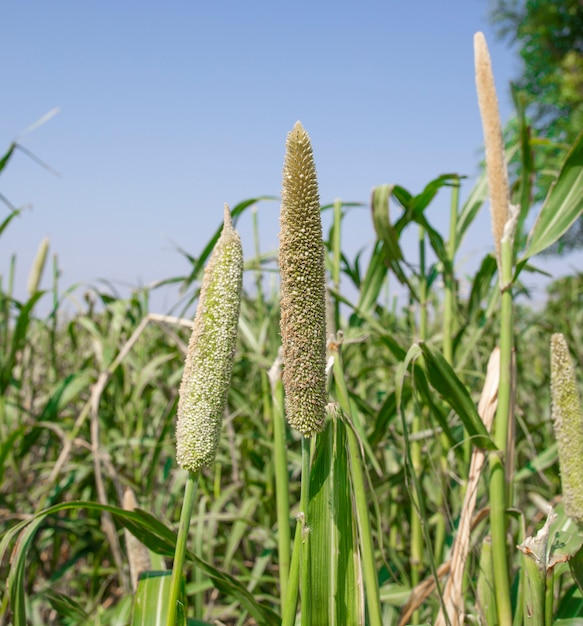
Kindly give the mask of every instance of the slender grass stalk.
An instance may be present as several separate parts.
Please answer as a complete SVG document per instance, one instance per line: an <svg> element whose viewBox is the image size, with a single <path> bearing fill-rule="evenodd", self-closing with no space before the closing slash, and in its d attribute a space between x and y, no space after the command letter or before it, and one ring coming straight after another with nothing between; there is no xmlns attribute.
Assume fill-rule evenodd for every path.
<svg viewBox="0 0 583 626"><path fill-rule="evenodd" d="M416 490L411 489L411 511L410 515L411 535L410 565L411 571L411 586L414 587L418 585L421 579L423 551L423 531L421 525L421 509ZM423 341L427 339L427 330L428 310L427 293L428 289L426 271L426 240L425 229L420 226L418 231L419 255L419 324L418 338ZM411 431L413 437L410 445L412 468L418 481L421 476L423 466L422 459L422 441L415 437L420 431L422 416L419 408L415 405ZM411 619L413 624L419 623L419 614L416 610Z"/></svg>
<svg viewBox="0 0 583 626"><path fill-rule="evenodd" d="M206 496L199 499L198 508L198 522L195 527L194 544L197 555L204 555L205 533L206 525L204 518L206 512L207 502ZM204 608L203 604L204 596L203 592L194 595L193 604L195 618L202 619ZM193 577L193 583L200 584L203 580L203 572L198 568L194 568Z"/></svg>
<svg viewBox="0 0 583 626"><path fill-rule="evenodd" d="M261 270L261 255L259 233L259 228L257 207L253 205L252 210L253 231L254 247L256 268L255 275L256 299L256 310L258 317L258 326L260 327L263 321L265 309L264 295L263 290L263 274Z"/></svg>
<svg viewBox="0 0 583 626"><path fill-rule="evenodd" d="M489 487L493 566L499 626L510 626L512 619L509 568L506 547L506 509L509 505L504 463L511 457L507 451L509 426L512 415L511 397L512 383L513 317L512 283L513 279L513 241L516 215L510 214L509 191L498 105L490 57L483 33L476 33L474 40L476 82L484 135L492 224L501 292L500 351L500 379L497 410L494 428L494 440L499 452L490 455L490 483Z"/></svg>
<svg viewBox="0 0 583 626"><path fill-rule="evenodd" d="M454 273L454 264L456 249L456 236L459 206L459 200L460 182L458 177L453 184L450 208L450 217L449 238L447 248L449 267L445 265L443 278L445 290L443 308L443 351L444 357L449 364L453 366L454 319L456 307L456 293ZM439 438L442 450L440 457L441 477L440 482L441 488L437 496L437 506L441 511L436 522L434 546L435 561L438 565L442 560L446 534L446 522L444 494L446 486L443 479L448 473L447 451L449 446L446 436L442 433Z"/></svg>
<svg viewBox="0 0 583 626"><path fill-rule="evenodd" d="M312 626L311 613L312 609L311 600L311 550L310 529L308 516L309 500L311 457L311 438L301 437L302 459L301 489L300 504L300 518L299 522L302 528L301 541L300 593L301 597L301 622L302 626Z"/></svg>
<svg viewBox="0 0 583 626"><path fill-rule="evenodd" d="M53 260L52 273L53 277L52 288L53 302L53 306L51 314L50 352L51 358L52 372L56 382L58 377L57 362L57 340L58 322L59 322L57 313L59 304L59 278L60 274L58 266L58 259L57 254L53 254Z"/></svg>
<svg viewBox="0 0 583 626"><path fill-rule="evenodd" d="M296 521L296 526L294 538L293 549L290 565L289 575L287 589L287 593L284 604L281 611L282 617L282 626L294 626L296 622L296 615L299 592L300 571L302 550L302 539L304 532L304 528L303 521L300 516Z"/></svg>
<svg viewBox="0 0 583 626"><path fill-rule="evenodd" d="M287 460L286 438L284 404L284 394L280 371L281 366L279 357L272 367L269 373L272 391L272 412L275 467L276 498L277 508L279 581L280 585L280 599L283 614L284 603L288 593L288 584L290 565L290 525L289 486Z"/></svg>
<svg viewBox="0 0 583 626"><path fill-rule="evenodd" d="M500 348L500 380L498 392L498 402L493 437L499 451L491 454L489 459L490 473L489 493L490 503L490 521L492 541L493 567L499 623L503 626L512 624L512 613L510 599L510 581L507 554L507 538L506 508L511 505L507 500L508 490L502 454L507 458L509 423L513 412L511 404L512 387L513 317L513 300L511 288L512 274L512 240L507 238L502 243L503 284L508 285L501 293Z"/></svg>
<svg viewBox="0 0 583 626"><path fill-rule="evenodd" d="M552 626L554 622L554 591L555 571L555 567L548 568L546 573L545 590L545 626Z"/></svg>
<svg viewBox="0 0 583 626"><path fill-rule="evenodd" d="M189 534L191 517L194 506L199 474L189 471L186 485L179 526L174 560L172 574L171 584L168 602L168 613L167 626L174 626L181 623L181 615L186 615L186 607L179 607L178 603L186 553L186 546Z"/></svg>
<svg viewBox="0 0 583 626"><path fill-rule="evenodd" d="M334 289L338 292L340 291L341 263L341 256L342 252L341 247L342 206L341 199L335 199L333 207L333 230L332 253L332 269L331 276ZM330 329L330 332L336 332L340 327L340 302L336 298L334 308L334 329Z"/></svg>
<svg viewBox="0 0 583 626"><path fill-rule="evenodd" d="M454 326L455 304L455 285L453 272L456 249L456 236L459 206L460 181L457 179L452 188L452 192L450 210L450 215L449 238L447 247L448 259L450 263L450 268L444 268L444 285L445 289L443 309L443 355L450 365L453 365L453 348Z"/></svg>

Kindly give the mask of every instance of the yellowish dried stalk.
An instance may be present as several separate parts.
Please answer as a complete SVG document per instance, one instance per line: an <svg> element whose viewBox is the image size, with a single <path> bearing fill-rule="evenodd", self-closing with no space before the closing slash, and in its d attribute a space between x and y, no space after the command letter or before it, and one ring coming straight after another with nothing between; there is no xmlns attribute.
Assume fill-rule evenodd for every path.
<svg viewBox="0 0 583 626"><path fill-rule="evenodd" d="M130 574L133 592L137 590L139 575L143 572L151 570L151 563L150 554L147 548L133 535L126 529L124 529L124 535L126 543L128 559L130 568ZM128 486L124 492L123 501L123 510L132 511L138 508L138 503L134 493Z"/></svg>
<svg viewBox="0 0 583 626"><path fill-rule="evenodd" d="M443 605L434 626L444 626L448 623L452 626L459 626L465 622L465 607L463 589L463 581L465 569L470 547L471 525L476 503L479 483L486 457L485 451L476 447L472 451L470 467L464 500L457 532L453 544L449 576L445 585L443 595ZM478 412L486 428L490 433L497 405L497 397L500 374L500 353L499 348L495 348L491 354L488 362L486 377L479 403Z"/></svg>
<svg viewBox="0 0 583 626"><path fill-rule="evenodd" d="M194 472L213 463L219 443L223 414L227 399L236 344L242 283L243 255L240 237L233 227L228 207L225 205L224 227L206 268L183 374L177 416L177 462L185 469Z"/></svg>
<svg viewBox="0 0 583 626"><path fill-rule="evenodd" d="M483 33L477 32L474 37L475 73L478 99L484 134L486 163L489 189L491 218L499 272L501 275L501 241L504 234L504 229L509 217L510 202L508 181L499 111L491 62L487 44Z"/></svg>
<svg viewBox="0 0 583 626"><path fill-rule="evenodd" d="M551 383L552 417L557 441L563 498L566 513L579 524L583 524L583 410L578 392L575 371L564 336L559 333L551 335Z"/></svg>
<svg viewBox="0 0 583 626"><path fill-rule="evenodd" d="M286 397L286 413L290 426L308 438L323 429L327 401L325 368L326 362L326 314L324 253L317 179L310 138L298 121L287 138L283 177L282 203L280 217L280 241L279 262L281 277L281 330L283 354L283 381Z"/></svg>

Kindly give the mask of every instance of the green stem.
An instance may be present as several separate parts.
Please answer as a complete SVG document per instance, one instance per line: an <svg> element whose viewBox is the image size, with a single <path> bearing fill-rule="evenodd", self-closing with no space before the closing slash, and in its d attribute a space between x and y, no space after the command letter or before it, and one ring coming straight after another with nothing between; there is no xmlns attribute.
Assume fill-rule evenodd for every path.
<svg viewBox="0 0 583 626"><path fill-rule="evenodd" d="M423 533L421 525L419 501L416 492L412 488L411 493L411 509L410 513L411 541L410 566L411 574L411 587L415 587L420 582L421 578L423 547ZM425 229L419 226L419 328L418 337L424 342L427 338L427 290L426 261ZM412 465L412 469L417 479L422 475L422 454L421 443L415 436L421 429L421 413L416 409L411 427L412 440L410 449ZM410 619L413 624L419 623L419 614L417 610Z"/></svg>
<svg viewBox="0 0 583 626"><path fill-rule="evenodd" d="M355 501L362 552L363 575L367 600L368 616L368 625L373 626L382 626L382 619L379 589L375 561L374 546L373 542L366 495L366 488L360 448L355 432L350 425L346 430L349 447L351 477L353 485Z"/></svg>
<svg viewBox="0 0 583 626"><path fill-rule="evenodd" d="M282 607L288 592L288 583L290 564L290 532L289 487L287 463L286 435L284 409L284 395L283 386L280 379L275 382L273 390L273 431L275 462L275 476L278 534L278 541L280 596Z"/></svg>
<svg viewBox="0 0 583 626"><path fill-rule="evenodd" d="M490 456L490 483L489 488L493 565L498 616L500 626L510 626L512 622L512 612L510 598L510 581L507 554L506 525L506 509L511 503L507 501L508 489L506 483L503 459L508 459L508 435L511 412L513 329L512 272L512 254L511 241L507 238L503 238L501 246L502 259L500 349L500 378L498 392L498 402L494 428L494 441L498 450Z"/></svg>
<svg viewBox="0 0 583 626"><path fill-rule="evenodd" d="M554 606L554 578L555 568L552 567L547 570L545 584L546 587L545 592L545 626L552 626L554 622L553 618Z"/></svg>
<svg viewBox="0 0 583 626"><path fill-rule="evenodd" d="M334 288L338 293L340 289L340 274L341 252L341 231L342 209L342 200L336 199L333 206L334 213L332 249L333 257L332 271L331 275ZM335 330L340 329L340 303L338 299L335 299L334 314Z"/></svg>
<svg viewBox="0 0 583 626"><path fill-rule="evenodd" d="M255 278L257 298L257 305L256 309L258 317L258 326L260 327L263 321L265 308L264 304L263 285L261 266L261 259L260 248L259 231L257 207L253 205L252 210L253 233L255 253L255 261L257 265L255 273Z"/></svg>
<svg viewBox="0 0 583 626"><path fill-rule="evenodd" d="M296 618L298 595L299 585L302 538L304 527L302 521L298 519L296 525L293 548L288 580L287 593L284 604L281 611L282 617L282 626L294 626L296 622Z"/></svg>
<svg viewBox="0 0 583 626"><path fill-rule="evenodd" d="M456 236L459 206L459 200L460 182L458 177L453 184L450 209L450 217L449 238L447 248L447 256L448 262L443 269L443 278L445 287L443 321L443 351L444 357L449 364L453 366L453 347L455 304L456 299L454 274L453 269L456 250ZM439 565L442 561L446 532L446 521L444 501L445 486L443 479L448 473L448 466L447 453L449 446L446 436L442 433L440 439L442 451L440 455L441 481L442 488L437 496L437 507L440 512L437 518L434 543L435 564Z"/></svg>
<svg viewBox="0 0 583 626"><path fill-rule="evenodd" d="M450 211L450 220L449 239L447 249L447 254L449 263L449 267L444 267L444 284L445 288L443 320L443 350L444 356L450 365L453 365L453 340L454 328L453 328L455 296L455 287L453 269L456 250L456 237L460 186L458 178L453 186Z"/></svg>
<svg viewBox="0 0 583 626"><path fill-rule="evenodd" d="M170 591L167 626L175 626L177 618L177 607L179 598L184 566L186 549L190 526L190 522L194 505L197 485L199 475L189 472L186 484L175 552Z"/></svg>
<svg viewBox="0 0 583 626"><path fill-rule="evenodd" d="M203 496L198 503L198 517L199 521L195 528L195 546L196 554L204 557L205 535L206 525L204 521L206 512L207 498ZM204 593L198 593L194 595L193 603L194 605L194 617L202 621L204 607L203 605ZM203 571L199 568L194 568L193 578L193 582L198 585L202 585L203 579Z"/></svg>
<svg viewBox="0 0 583 626"><path fill-rule="evenodd" d="M301 485L300 508L301 516L300 523L302 527L301 540L301 574L300 583L301 605L301 626L311 626L311 596L310 539L308 514L311 456L310 452L311 440L303 436L301 441L302 449L302 464Z"/></svg>
<svg viewBox="0 0 583 626"><path fill-rule="evenodd" d="M525 555L522 557L525 570L524 621L524 626L545 626L545 573L539 564L531 556Z"/></svg>

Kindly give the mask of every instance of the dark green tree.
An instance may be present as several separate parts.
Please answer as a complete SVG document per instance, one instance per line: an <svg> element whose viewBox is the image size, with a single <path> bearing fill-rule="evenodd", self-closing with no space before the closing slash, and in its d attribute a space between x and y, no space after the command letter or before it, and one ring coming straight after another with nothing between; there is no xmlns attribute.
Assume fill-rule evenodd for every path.
<svg viewBox="0 0 583 626"><path fill-rule="evenodd" d="M516 48L522 60L520 73L515 82L517 92L524 102L533 137L538 140L533 142L537 175L535 189L539 200L544 197L569 147L583 128L583 0L491 0L491 21L497 28L497 34ZM583 246L583 220L579 219L553 250L562 252ZM508 131L511 136L515 134L517 125L510 123Z"/></svg>

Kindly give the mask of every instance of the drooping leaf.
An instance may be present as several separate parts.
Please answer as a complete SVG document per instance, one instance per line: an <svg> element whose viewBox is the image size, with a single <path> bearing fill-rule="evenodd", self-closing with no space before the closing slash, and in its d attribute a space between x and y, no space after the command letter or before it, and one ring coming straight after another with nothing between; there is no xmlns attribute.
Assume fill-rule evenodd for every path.
<svg viewBox="0 0 583 626"><path fill-rule="evenodd" d="M560 238L583 212L583 130L571 148L564 162L556 182L552 186L529 236L526 251L520 262L521 266L531 257L545 250Z"/></svg>
<svg viewBox="0 0 583 626"><path fill-rule="evenodd" d="M66 594L58 592L51 589L43 591L43 596L47 599L52 607L57 613L60 618L69 618L74 623L90 623L90 617L80 604Z"/></svg>
<svg viewBox="0 0 583 626"><path fill-rule="evenodd" d="M89 502L78 501L59 504L44 510L33 517L12 527L5 533L0 542L0 564L12 540L18 535L18 540L12 554L8 582L10 593L10 605L13 612L13 626L26 626L25 577L27 557L35 536L46 517L60 511L78 509L110 513L120 524L126 528L148 548L154 552L168 556L173 556L175 550L176 534L153 516L141 510L128 511L117 507ZM223 593L236 599L247 612L262 626L277 626L280 622L279 617L268 607L262 604L232 576L215 568L188 551L186 556L213 581L214 586Z"/></svg>
<svg viewBox="0 0 583 626"><path fill-rule="evenodd" d="M385 253L384 249L385 243L381 241L377 241L373 250L370 261L360 287L360 293L358 305L359 309L366 312L371 312L375 306L387 277L388 269L385 259Z"/></svg>
<svg viewBox="0 0 583 626"><path fill-rule="evenodd" d="M491 438L478 413L475 405L466 388L442 354L432 346L424 342L419 342L418 346L425 359L425 368L430 383L440 394L443 398L456 412L462 421L474 445L489 449L495 449L495 445Z"/></svg>
<svg viewBox="0 0 583 626"><path fill-rule="evenodd" d="M400 263L403 259L403 255L399 243L399 234L395 227L391 224L389 199L394 191L395 186L384 184L373 189L371 203L374 228L378 239L383 243L382 248L386 265L391 268L399 281L403 284L410 286L407 278L402 268Z"/></svg>

